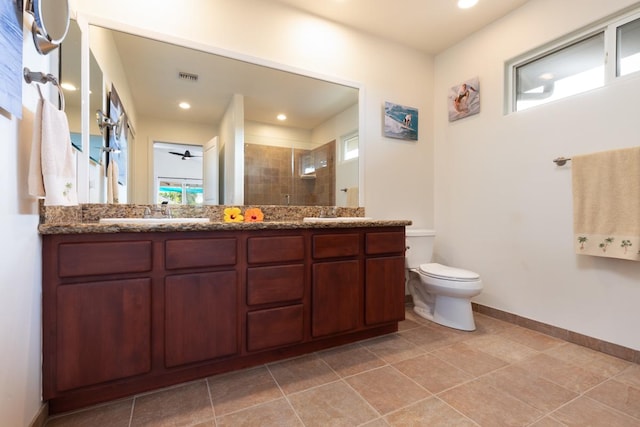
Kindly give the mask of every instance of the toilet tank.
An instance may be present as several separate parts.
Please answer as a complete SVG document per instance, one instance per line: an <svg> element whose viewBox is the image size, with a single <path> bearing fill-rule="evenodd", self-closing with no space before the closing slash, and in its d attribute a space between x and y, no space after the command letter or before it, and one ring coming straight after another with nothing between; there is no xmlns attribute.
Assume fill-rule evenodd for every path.
<svg viewBox="0 0 640 427"><path fill-rule="evenodd" d="M418 268L420 264L428 263L431 262L435 235L435 231L426 229L416 229L406 228L406 247L407 247L405 255L406 261L406 267L410 269Z"/></svg>

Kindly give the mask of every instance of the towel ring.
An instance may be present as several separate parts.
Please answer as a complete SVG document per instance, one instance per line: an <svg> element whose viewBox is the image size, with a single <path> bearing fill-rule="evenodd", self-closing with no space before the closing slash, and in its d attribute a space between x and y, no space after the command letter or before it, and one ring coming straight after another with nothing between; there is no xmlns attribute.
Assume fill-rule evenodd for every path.
<svg viewBox="0 0 640 427"><path fill-rule="evenodd" d="M50 74L46 74L41 72L32 72L28 67L24 67L23 71L23 75L25 82L29 84L34 83L38 83L42 84L51 83L57 88L59 96L60 106L60 110L63 111L65 110L65 103L64 94L62 89L59 84L57 79L54 75Z"/></svg>

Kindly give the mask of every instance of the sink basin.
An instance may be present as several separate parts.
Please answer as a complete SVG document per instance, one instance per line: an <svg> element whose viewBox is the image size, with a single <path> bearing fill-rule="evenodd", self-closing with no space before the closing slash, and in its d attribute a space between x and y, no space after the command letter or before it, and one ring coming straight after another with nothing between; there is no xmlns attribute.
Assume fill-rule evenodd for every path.
<svg viewBox="0 0 640 427"><path fill-rule="evenodd" d="M141 225L148 224L170 224L193 223L209 223L211 219L207 218L101 218L98 222L105 224L137 224Z"/></svg>
<svg viewBox="0 0 640 427"><path fill-rule="evenodd" d="M351 222L366 221L370 221L373 219L370 217L336 217L332 218L320 217L304 217L302 222Z"/></svg>

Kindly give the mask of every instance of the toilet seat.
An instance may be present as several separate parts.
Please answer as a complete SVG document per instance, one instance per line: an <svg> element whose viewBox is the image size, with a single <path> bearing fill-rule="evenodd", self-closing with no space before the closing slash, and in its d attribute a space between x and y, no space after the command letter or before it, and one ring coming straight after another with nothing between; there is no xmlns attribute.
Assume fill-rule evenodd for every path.
<svg viewBox="0 0 640 427"><path fill-rule="evenodd" d="M470 271L447 266L437 263L427 263L419 265L419 272L425 275L436 279L461 282L472 282L477 281L481 278L477 273Z"/></svg>

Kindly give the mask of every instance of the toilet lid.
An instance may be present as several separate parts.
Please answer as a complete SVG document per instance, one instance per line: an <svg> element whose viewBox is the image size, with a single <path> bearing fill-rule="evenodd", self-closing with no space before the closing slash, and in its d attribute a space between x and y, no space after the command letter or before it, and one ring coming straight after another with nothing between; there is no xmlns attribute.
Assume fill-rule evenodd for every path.
<svg viewBox="0 0 640 427"><path fill-rule="evenodd" d="M478 274L474 272L435 263L426 263L419 266L420 272L432 277L460 281L474 281L480 278Z"/></svg>

